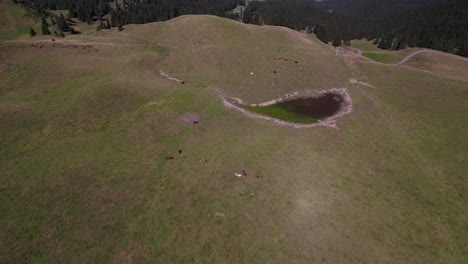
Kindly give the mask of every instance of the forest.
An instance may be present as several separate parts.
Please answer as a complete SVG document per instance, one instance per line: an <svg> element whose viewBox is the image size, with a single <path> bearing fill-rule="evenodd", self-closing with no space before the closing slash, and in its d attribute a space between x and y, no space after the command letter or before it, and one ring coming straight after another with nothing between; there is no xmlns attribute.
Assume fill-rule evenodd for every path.
<svg viewBox="0 0 468 264"><path fill-rule="evenodd" d="M400 15L411 10L427 7L427 6L439 3L447 2L447 0L325 0L317 3L317 6L338 14L359 18L379 18Z"/></svg>
<svg viewBox="0 0 468 264"><path fill-rule="evenodd" d="M312 0L269 0L250 2L241 17L243 23L277 25L315 33L319 39L326 43L332 42L336 46L349 43L350 39L371 39L383 49L402 49L406 47L419 47L435 49L468 57L468 0L409 0L405 1L359 0L352 1L330 0L318 3ZM60 23L61 31L76 33L73 28L73 18L88 23L100 21L99 30L117 26L121 31L126 24L140 24L158 21L164 21L184 14L208 14L238 19L229 12L238 5L245 5L245 0L125 0L118 2L111 0L14 0L15 2L33 10L43 17L52 16L52 23ZM47 10L68 10L69 16L65 17L54 16ZM351 1L354 5L350 6Z"/></svg>
<svg viewBox="0 0 468 264"><path fill-rule="evenodd" d="M361 13L355 14L342 14L321 8L321 4L317 4L307 0L269 0L264 2L254 2L248 5L244 13L243 21L247 23L276 25L285 26L298 30L305 29L312 30L324 43L333 42L335 46L347 43L352 39L365 39L372 40L383 49L402 49L406 47L416 47L431 48L468 57L468 0L430 0L424 7L412 9L406 5L408 11L401 13L397 5L394 12L389 12L389 8L376 5L366 10L373 15L365 16Z"/></svg>

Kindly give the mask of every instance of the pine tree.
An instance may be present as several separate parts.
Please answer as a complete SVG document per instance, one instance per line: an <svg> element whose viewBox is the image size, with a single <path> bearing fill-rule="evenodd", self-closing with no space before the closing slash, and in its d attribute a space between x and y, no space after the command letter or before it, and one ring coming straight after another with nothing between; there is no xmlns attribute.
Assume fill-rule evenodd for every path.
<svg viewBox="0 0 468 264"><path fill-rule="evenodd" d="M66 19L67 22L73 24L75 23L69 14L67 14Z"/></svg>
<svg viewBox="0 0 468 264"><path fill-rule="evenodd" d="M122 25L122 24L119 23L118 26L118 30L121 31L124 29Z"/></svg>
<svg viewBox="0 0 468 264"><path fill-rule="evenodd" d="M30 28L30 36L33 37L37 34L36 33L33 28Z"/></svg>
<svg viewBox="0 0 468 264"><path fill-rule="evenodd" d="M325 43L327 43L331 40L329 40L327 31L324 25L319 25L314 28L314 32L319 40L320 40Z"/></svg>
<svg viewBox="0 0 468 264"><path fill-rule="evenodd" d="M69 16L73 18L76 18L77 17L77 13L74 8L70 7L68 10L69 12Z"/></svg>
<svg viewBox="0 0 468 264"><path fill-rule="evenodd" d="M398 40L395 46L395 50L399 50L407 48L406 47L406 45L403 40L399 40L399 42Z"/></svg>
<svg viewBox="0 0 468 264"><path fill-rule="evenodd" d="M381 39L379 46L378 44L378 48L383 49L390 49L392 46L392 37L389 35L388 35Z"/></svg>
<svg viewBox="0 0 468 264"><path fill-rule="evenodd" d="M332 44L334 47L338 47L341 46L341 40L337 39L333 40Z"/></svg>
<svg viewBox="0 0 468 264"><path fill-rule="evenodd" d="M57 22L58 29L66 32L69 31L70 27L69 27L68 23L62 13L61 12Z"/></svg>
<svg viewBox="0 0 468 264"><path fill-rule="evenodd" d="M45 16L43 17L42 18L42 24L45 24L46 27L49 27L49 25Z"/></svg>
<svg viewBox="0 0 468 264"><path fill-rule="evenodd" d="M42 19L42 34L45 35L49 35L51 34L48 28L48 25L46 20L44 16Z"/></svg>
<svg viewBox="0 0 468 264"><path fill-rule="evenodd" d="M72 34L80 34L80 32L75 30L73 27L69 27L69 32Z"/></svg>

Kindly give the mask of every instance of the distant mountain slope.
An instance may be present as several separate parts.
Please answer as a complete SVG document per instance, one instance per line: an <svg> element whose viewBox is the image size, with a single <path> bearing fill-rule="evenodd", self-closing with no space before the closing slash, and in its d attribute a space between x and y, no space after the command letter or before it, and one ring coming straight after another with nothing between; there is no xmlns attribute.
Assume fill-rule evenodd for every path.
<svg viewBox="0 0 468 264"><path fill-rule="evenodd" d="M411 10L429 6L433 4L447 2L447 0L328 0L324 1L320 1L318 5L323 8L339 14L353 17L368 18L378 18L402 14Z"/></svg>

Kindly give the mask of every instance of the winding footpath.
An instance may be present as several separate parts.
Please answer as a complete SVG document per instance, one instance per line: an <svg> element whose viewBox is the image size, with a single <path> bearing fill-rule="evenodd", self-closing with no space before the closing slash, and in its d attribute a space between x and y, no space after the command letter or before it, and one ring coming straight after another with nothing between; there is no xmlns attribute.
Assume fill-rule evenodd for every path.
<svg viewBox="0 0 468 264"><path fill-rule="evenodd" d="M423 49L411 53L398 62L397 63L389 64L387 65L402 65L406 63L415 56L422 53L435 53L447 55L452 56L455 58L463 60L468 60L468 58L466 58L456 55L440 51L428 49ZM353 48L353 49L359 56L363 56L363 52L360 50L356 48Z"/></svg>
<svg viewBox="0 0 468 264"><path fill-rule="evenodd" d="M400 61L396 63L392 64L395 65L400 65L404 64L410 60L410 59L419 54L429 52L433 52L435 51L425 49L423 50L416 51L410 54L404 58Z"/></svg>

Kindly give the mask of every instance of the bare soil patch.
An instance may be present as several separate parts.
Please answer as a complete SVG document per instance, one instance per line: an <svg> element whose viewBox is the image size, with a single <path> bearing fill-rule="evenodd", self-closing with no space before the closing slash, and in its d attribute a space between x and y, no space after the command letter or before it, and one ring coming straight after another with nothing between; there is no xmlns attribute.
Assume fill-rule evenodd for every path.
<svg viewBox="0 0 468 264"><path fill-rule="evenodd" d="M181 120L184 122L193 124L195 123L199 123L200 121L200 116L198 114L194 113L186 113L182 115Z"/></svg>

